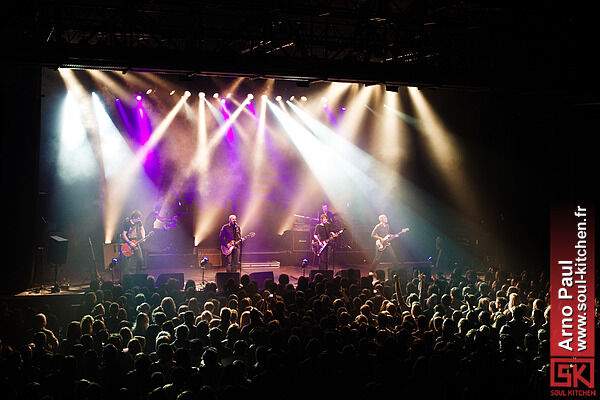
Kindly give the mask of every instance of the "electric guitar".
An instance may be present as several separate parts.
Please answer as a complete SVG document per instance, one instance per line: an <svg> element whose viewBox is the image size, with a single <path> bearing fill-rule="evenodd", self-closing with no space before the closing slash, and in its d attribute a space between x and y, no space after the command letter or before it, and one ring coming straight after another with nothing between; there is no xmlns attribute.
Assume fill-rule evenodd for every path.
<svg viewBox="0 0 600 400"><path fill-rule="evenodd" d="M384 237L381 239L377 239L376 242L376 246L378 251L383 251L388 247L390 246L392 240L409 231L409 228L404 228L399 232L395 234L389 234Z"/></svg>
<svg viewBox="0 0 600 400"><path fill-rule="evenodd" d="M224 256L226 256L230 255L235 247L240 243L246 240L246 239L254 237L256 235L255 232L250 232L250 233L244 236L243 237L236 241L233 240L226 244L219 247L221 247L221 251Z"/></svg>
<svg viewBox="0 0 600 400"><path fill-rule="evenodd" d="M123 256L127 257L131 257L134 253L135 250L128 244L130 243L122 243L120 246L120 252ZM139 240L135 239L130 240L136 247L150 238L154 233L154 231L150 231L144 238Z"/></svg>
<svg viewBox="0 0 600 400"><path fill-rule="evenodd" d="M319 256L329 243L329 242L333 240L343 233L345 229L342 229L336 232L331 232L329 238L322 241L319 241L315 239L312 240L312 247L313 253L317 256Z"/></svg>

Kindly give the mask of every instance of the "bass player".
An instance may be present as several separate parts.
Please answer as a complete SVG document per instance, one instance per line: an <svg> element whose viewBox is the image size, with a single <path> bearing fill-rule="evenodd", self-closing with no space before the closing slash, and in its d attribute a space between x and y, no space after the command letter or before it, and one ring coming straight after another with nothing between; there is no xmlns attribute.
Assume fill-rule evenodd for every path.
<svg viewBox="0 0 600 400"><path fill-rule="evenodd" d="M329 239L332 232L331 225L327 213L320 214L320 223L315 226L313 237L313 244L317 244L320 249L322 244L325 241ZM317 266L321 270L327 270L332 257L332 245L327 245L321 250L319 254L315 252L313 261L313 265Z"/></svg>
<svg viewBox="0 0 600 400"><path fill-rule="evenodd" d="M222 262L227 272L238 272L240 261L241 230L238 224L236 215L231 214L228 219L228 223L222 226L219 236L220 245L227 247L232 242L240 241L240 243L234 246L230 254L224 254L222 251Z"/></svg>
<svg viewBox="0 0 600 400"><path fill-rule="evenodd" d="M132 252L131 256L125 258L125 267L122 273L128 273L139 272L146 269L145 261L140 241L144 240L146 236L145 230L142 221L142 213L138 210L134 210L129 217L124 220L120 236L123 242L128 245Z"/></svg>
<svg viewBox="0 0 600 400"><path fill-rule="evenodd" d="M379 222L372 231L371 236L376 242L375 256L371 265L371 269L375 270L384 257L388 257L395 267L398 265L398 259L394 250L391 244L391 240L399 235L408 231L408 228L404 228L399 234L390 234L390 228L387 216L383 214L378 217Z"/></svg>

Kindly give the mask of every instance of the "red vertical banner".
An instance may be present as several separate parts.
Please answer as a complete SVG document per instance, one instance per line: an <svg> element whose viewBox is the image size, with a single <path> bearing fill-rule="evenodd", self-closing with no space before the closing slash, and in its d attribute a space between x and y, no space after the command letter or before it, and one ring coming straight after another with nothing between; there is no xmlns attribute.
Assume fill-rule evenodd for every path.
<svg viewBox="0 0 600 400"><path fill-rule="evenodd" d="M589 205L583 203L572 206L552 209L550 229L550 302L551 306L550 329L550 353L551 363L550 386L579 391L561 393L561 395L570 396L574 395L585 396L584 391L591 389L594 393L595 321L595 296L594 209Z"/></svg>

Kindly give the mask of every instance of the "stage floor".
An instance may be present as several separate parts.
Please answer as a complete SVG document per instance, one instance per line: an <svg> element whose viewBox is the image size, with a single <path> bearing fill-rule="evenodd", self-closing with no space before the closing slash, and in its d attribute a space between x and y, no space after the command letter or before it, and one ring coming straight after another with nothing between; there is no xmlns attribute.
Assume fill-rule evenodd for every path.
<svg viewBox="0 0 600 400"><path fill-rule="evenodd" d="M51 293L54 275L49 273L37 278L32 287L22 292L14 294L16 297L65 296L84 293L89 288L90 274L80 271L78 273L65 271L59 274L59 281L61 286L68 283L68 289L64 289L57 293ZM226 271L224 267L210 266L203 270L199 268L150 268L142 272L157 278L162 274L184 273L184 282L188 280L194 280L198 289L201 289L206 282L215 282L217 273ZM256 272L272 271L276 282L281 274L287 274L291 284L296 285L299 277L304 276L309 277L312 270L318 270L317 267L309 266L303 269L298 266L288 265L282 265L278 267L246 267L242 269L241 274L250 274ZM334 275L341 270L350 269L359 270L362 276L367 276L371 271L371 264L353 264L351 265L336 265L333 270ZM117 272L101 271L100 276L103 281L109 281L120 282L120 276ZM400 268L409 271L420 262L400 262ZM381 263L378 268L385 271L388 278L392 263Z"/></svg>
<svg viewBox="0 0 600 400"><path fill-rule="evenodd" d="M226 271L224 267L211 266L203 270L199 268L154 268L141 271L157 278L160 274L179 273L184 273L184 280L194 280L198 288L201 287L203 282L215 282L217 273ZM317 267L308 266L304 270L298 266L284 265L274 268L265 267L245 268L241 269L241 274L250 274L256 272L273 271L275 282L281 274L287 274L290 279L290 283L296 285L299 277L304 275L309 276L311 270L317 270ZM359 269L362 277L366 275L370 272L370 265L365 264L363 265L352 265L351 267L341 266L336 266L333 268L334 274L343 269ZM102 275L103 280L108 281L113 279L110 272L104 272ZM114 273L114 280L118 280L118 277Z"/></svg>

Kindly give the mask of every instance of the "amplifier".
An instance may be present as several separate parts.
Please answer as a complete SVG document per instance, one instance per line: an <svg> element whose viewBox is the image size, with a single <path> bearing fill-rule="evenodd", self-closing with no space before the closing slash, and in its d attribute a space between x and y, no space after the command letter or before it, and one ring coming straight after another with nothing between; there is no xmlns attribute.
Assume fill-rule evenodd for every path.
<svg viewBox="0 0 600 400"><path fill-rule="evenodd" d="M114 258L119 258L119 244L117 243L109 243L103 245L103 265L104 269L108 269L109 266Z"/></svg>
<svg viewBox="0 0 600 400"><path fill-rule="evenodd" d="M211 248L203 249L197 249L196 252L197 252L198 266L203 257L207 257L210 265L215 266L222 266L222 261L220 249Z"/></svg>
<svg viewBox="0 0 600 400"><path fill-rule="evenodd" d="M298 231L294 230L292 233L292 251L296 251L300 252L311 251L311 236L310 231Z"/></svg>
<svg viewBox="0 0 600 400"><path fill-rule="evenodd" d="M67 260L68 246L69 240L56 235L52 235L49 239L49 242L47 254L48 263L52 264L61 265L65 265Z"/></svg>

